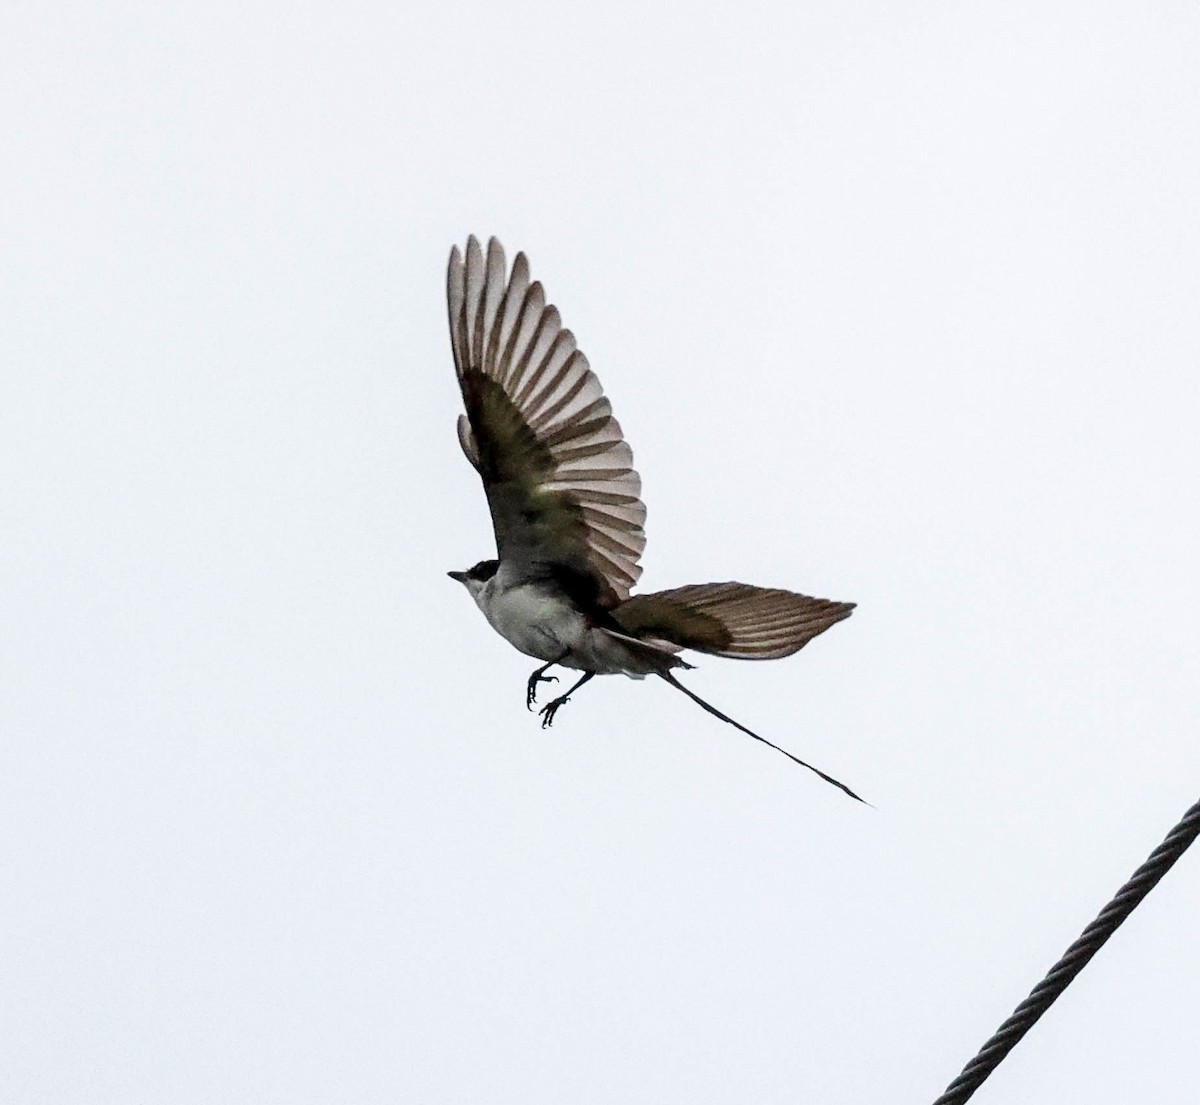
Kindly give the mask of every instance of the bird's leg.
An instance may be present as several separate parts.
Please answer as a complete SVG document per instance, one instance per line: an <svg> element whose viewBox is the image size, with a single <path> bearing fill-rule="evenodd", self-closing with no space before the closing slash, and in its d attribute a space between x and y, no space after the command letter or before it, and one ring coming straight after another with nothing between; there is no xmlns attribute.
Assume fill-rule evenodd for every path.
<svg viewBox="0 0 1200 1105"><path fill-rule="evenodd" d="M532 706L536 701L537 685L541 682L550 682L557 681L557 677L548 676L544 674L549 668L561 662L569 653L564 652L562 656L555 660L551 660L535 671L529 678L527 682L527 693L526 700L527 710L531 710Z"/></svg>
<svg viewBox="0 0 1200 1105"><path fill-rule="evenodd" d="M546 728L552 725L556 713L569 699L576 690L594 677L596 673L591 671L585 671L579 680L564 694L552 700L544 706L539 711L542 716L542 727Z"/></svg>

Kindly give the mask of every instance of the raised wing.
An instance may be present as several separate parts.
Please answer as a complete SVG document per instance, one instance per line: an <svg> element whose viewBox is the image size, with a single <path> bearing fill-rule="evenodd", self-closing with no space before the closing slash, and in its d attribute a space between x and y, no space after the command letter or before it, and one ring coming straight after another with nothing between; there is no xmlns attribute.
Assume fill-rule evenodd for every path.
<svg viewBox="0 0 1200 1105"><path fill-rule="evenodd" d="M481 475L490 507L499 557L535 578L553 573L583 598L609 610L625 600L641 572L638 561L645 545L645 508L640 499L640 478L632 467L632 454L597 379L553 305L547 305L541 283L531 281L526 255L518 253L508 276L503 248L495 238L489 240L486 259L476 237L469 237L464 258L456 246L450 253L447 283L451 344L466 413L459 418L458 433L463 452Z"/></svg>
<svg viewBox="0 0 1200 1105"><path fill-rule="evenodd" d="M737 659L773 659L793 654L819 633L849 616L855 604L809 597L784 590L764 588L733 582L694 585L632 597L613 612L614 619L627 632L636 637L663 642L674 646Z"/></svg>

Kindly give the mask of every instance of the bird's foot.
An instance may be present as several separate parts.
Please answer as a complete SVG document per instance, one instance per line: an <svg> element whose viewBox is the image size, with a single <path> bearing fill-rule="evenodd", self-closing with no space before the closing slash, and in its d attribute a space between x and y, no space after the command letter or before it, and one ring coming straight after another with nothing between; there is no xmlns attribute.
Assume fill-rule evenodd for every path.
<svg viewBox="0 0 1200 1105"><path fill-rule="evenodd" d="M558 677L541 674L543 669L539 669L530 676L527 682L527 691L526 700L527 710L531 710L536 701L537 693L537 685L541 682L556 682Z"/></svg>
<svg viewBox="0 0 1200 1105"><path fill-rule="evenodd" d="M552 700L541 708L539 712L542 717L542 729L550 727L559 709L569 701L570 697L569 694L560 696Z"/></svg>

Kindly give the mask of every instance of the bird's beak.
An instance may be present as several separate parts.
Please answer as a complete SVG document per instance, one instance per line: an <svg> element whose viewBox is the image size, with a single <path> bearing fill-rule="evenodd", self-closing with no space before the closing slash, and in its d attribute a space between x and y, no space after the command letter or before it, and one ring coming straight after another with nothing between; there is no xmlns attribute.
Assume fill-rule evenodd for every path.
<svg viewBox="0 0 1200 1105"><path fill-rule="evenodd" d="M458 571L450 571L446 574L451 578L461 583L466 583L468 576L466 572Z"/></svg>

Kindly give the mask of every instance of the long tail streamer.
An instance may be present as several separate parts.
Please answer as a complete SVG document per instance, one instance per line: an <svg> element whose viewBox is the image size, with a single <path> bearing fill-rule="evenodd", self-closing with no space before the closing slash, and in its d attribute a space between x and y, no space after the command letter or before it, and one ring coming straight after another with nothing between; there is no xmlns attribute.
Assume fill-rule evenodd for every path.
<svg viewBox="0 0 1200 1105"><path fill-rule="evenodd" d="M825 781L840 789L852 798L867 805L865 801L845 784L749 729L720 711L679 682L670 671L657 673L666 681L685 695L710 714L731 725L743 733L783 754L797 764L808 769Z"/></svg>

